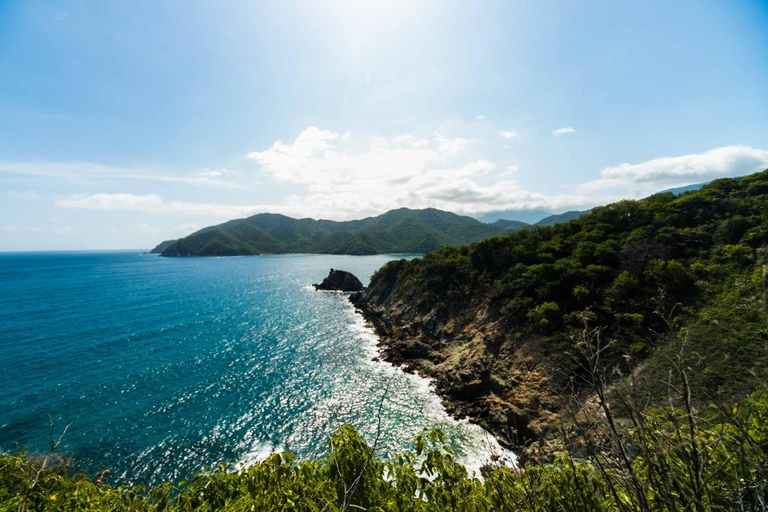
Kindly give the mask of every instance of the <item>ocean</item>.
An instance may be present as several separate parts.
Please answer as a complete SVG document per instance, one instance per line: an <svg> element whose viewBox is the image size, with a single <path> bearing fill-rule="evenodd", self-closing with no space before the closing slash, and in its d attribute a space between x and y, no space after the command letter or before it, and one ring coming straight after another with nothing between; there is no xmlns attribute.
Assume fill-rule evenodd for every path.
<svg viewBox="0 0 768 512"><path fill-rule="evenodd" d="M298 255L174 259L136 252L0 253L0 450L10 453L22 445L39 452L49 448L50 418L57 434L70 425L59 449L74 460L76 469L91 472L108 467L113 483L150 485L188 477L221 461L236 465L254 463L277 451L289 451L300 458L316 458L324 455L330 435L342 424L351 423L371 442L381 426L378 448L384 457L412 447L412 438L425 427L443 428L460 461L475 469L491 455L502 451L494 439L478 426L449 418L427 381L382 362L374 362L376 338L342 293L315 291L310 284L322 281L331 267L351 271L365 283L383 263L409 255L346 256Z"/></svg>

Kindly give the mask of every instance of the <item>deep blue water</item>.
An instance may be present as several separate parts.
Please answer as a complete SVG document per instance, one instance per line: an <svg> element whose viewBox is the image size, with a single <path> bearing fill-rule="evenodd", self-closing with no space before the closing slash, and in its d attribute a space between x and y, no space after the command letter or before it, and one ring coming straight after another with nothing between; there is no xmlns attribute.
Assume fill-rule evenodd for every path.
<svg viewBox="0 0 768 512"><path fill-rule="evenodd" d="M477 463L493 443L479 427L449 419L424 380L403 373L386 364L373 362L375 339L341 293L315 292L308 284L321 281L331 267L352 271L366 283L375 270L398 255L361 257L305 255L172 259L137 253L0 253L0 450L11 451L21 444L40 451L48 447L49 413L59 430L72 423L60 448L91 473L103 466L111 469L113 481L149 484L186 477L219 461L249 463L277 450L287 450L303 458L321 456L331 433L343 423L354 423L368 440L374 437L378 423L377 414L385 388L390 387L382 407L382 450L388 454L410 447L412 437L424 427L440 426L466 461Z"/></svg>

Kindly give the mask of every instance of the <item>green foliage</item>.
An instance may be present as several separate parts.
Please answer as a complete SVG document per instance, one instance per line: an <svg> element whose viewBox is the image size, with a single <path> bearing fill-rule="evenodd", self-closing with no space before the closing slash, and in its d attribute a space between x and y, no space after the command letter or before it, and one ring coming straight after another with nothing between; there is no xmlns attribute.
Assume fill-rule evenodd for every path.
<svg viewBox="0 0 768 512"><path fill-rule="evenodd" d="M742 178L718 180L686 194L661 193L640 201L623 201L595 209L566 223L545 227L534 227L459 248L446 248L400 265L395 281L380 272L371 281L370 292L388 304L399 301L412 305L413 312L438 311L458 323L471 322L479 308L494 314L489 320L500 320L505 332L521 332L524 339L543 340L538 346L539 356L561 370L573 351L572 337L578 315L588 308L596 325L605 326L604 337L617 340L603 356L627 369L624 355L633 354L632 364L655 354L659 333L666 329L657 312L660 297L668 304L683 303L687 308L679 312L687 324L695 325L690 342L702 357L696 366L707 378L698 383L712 393L740 389L753 373L739 371L765 359L754 354L764 349L760 332L765 327L753 314L765 292L755 273L768 240L768 170ZM714 340L726 325L738 332L739 345L731 352L713 348L726 342ZM651 359L647 372L664 371L664 356ZM736 297L722 296L722 290L743 290ZM734 370L726 371L723 356Z"/></svg>
<svg viewBox="0 0 768 512"><path fill-rule="evenodd" d="M587 214L590 213L590 210L583 211L569 211L561 214L557 214L551 215L542 219L535 223L535 225L540 226L550 226L566 222Z"/></svg>
<svg viewBox="0 0 768 512"><path fill-rule="evenodd" d="M537 306L529 312L528 316L533 322L537 322L541 332L546 333L550 332L557 323L558 325L561 314L558 304L554 302L546 302Z"/></svg>
<svg viewBox="0 0 768 512"><path fill-rule="evenodd" d="M632 446L633 456L621 465L611 448L600 449L582 461L563 454L550 464L510 468L491 465L484 468L484 480L468 473L444 444L444 434L438 430L426 431L414 439L414 450L383 460L350 424L340 428L329 442L328 455L316 461L298 461L288 453L276 454L248 468L237 470L222 464L187 481L163 484L153 489L117 487L93 481L84 474L71 474L62 459L46 467L26 502L26 510L65 511L79 510L172 511L321 511L360 510L383 511L420 511L575 510L584 511L617 510L760 510L768 498L768 390L761 388L736 407L722 409L706 422L698 418L693 424L689 412L670 408L649 411L635 427L613 436L616 441ZM0 510L18 510L41 460L22 452L0 456Z"/></svg>
<svg viewBox="0 0 768 512"><path fill-rule="evenodd" d="M164 242L152 251L167 256L216 256L291 253L312 253L360 255L388 253L424 253L448 246L465 244L517 230L520 226L513 224L486 224L471 218L435 209L413 210L403 208L388 212L380 216L347 222L307 219L297 219L275 214L261 214L205 228L182 239Z"/></svg>

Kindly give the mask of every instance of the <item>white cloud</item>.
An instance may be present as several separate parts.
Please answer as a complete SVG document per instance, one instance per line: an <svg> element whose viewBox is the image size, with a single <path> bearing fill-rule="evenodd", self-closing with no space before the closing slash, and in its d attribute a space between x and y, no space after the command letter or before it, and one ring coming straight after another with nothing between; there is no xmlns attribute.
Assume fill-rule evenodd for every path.
<svg viewBox="0 0 768 512"><path fill-rule="evenodd" d="M401 142L415 148L421 148L429 146L429 142L425 139L418 138L412 135L399 135L392 138L396 142Z"/></svg>
<svg viewBox="0 0 768 512"><path fill-rule="evenodd" d="M263 212L280 213L294 217L307 217L346 220L379 214L397 207L421 208L432 207L470 215L506 210L537 209L555 211L582 209L628 197L641 197L665 188L708 180L716 177L744 174L768 167L768 151L741 146L721 148L697 155L656 159L638 164L622 164L604 169L599 180L561 189L559 193L543 194L528 190L516 181L515 175L522 170L508 162L485 158L475 153L483 144L470 146L470 138L433 133L426 137L419 134L400 134L388 137L342 137L335 131L312 127L303 131L293 141L278 141L268 148L248 154L248 158L257 165L264 182L280 182L292 192L269 203L241 204L183 201L154 194L108 193L70 195L55 202L58 207L110 211L133 211L154 214L172 214L186 222L204 225ZM141 228L148 232L154 228L151 223Z"/></svg>
<svg viewBox="0 0 768 512"><path fill-rule="evenodd" d="M0 162L0 174L6 174L50 178L67 181L77 184L100 184L117 181L150 181L193 185L231 189L239 189L244 187L236 183L219 179L223 174L236 174L232 171L207 169L188 175L181 175L165 173L156 170L141 167L133 168L126 168L96 164L85 162Z"/></svg>
<svg viewBox="0 0 768 512"><path fill-rule="evenodd" d="M560 127L562 128L555 129L551 132L553 136L558 136L566 134L574 133L577 131L572 127Z"/></svg>
<svg viewBox="0 0 768 512"><path fill-rule="evenodd" d="M476 115L474 119L478 121L482 121L486 120L486 116L481 114L480 115Z"/></svg>
<svg viewBox="0 0 768 512"><path fill-rule="evenodd" d="M186 236L200 229L202 226L195 223L186 223L168 227L156 227L145 223L136 224L136 229L139 233L153 235L176 236Z"/></svg>
<svg viewBox="0 0 768 512"><path fill-rule="evenodd" d="M704 153L686 155L674 157L663 157L636 164L624 163L603 169L600 179L581 185L578 190L583 193L609 190L624 191L635 198L656 192L662 189L709 181L721 177L745 175L768 168L768 150L758 149L747 146L727 146L714 149Z"/></svg>
<svg viewBox="0 0 768 512"><path fill-rule="evenodd" d="M441 157L440 148L436 150L419 147L389 147L389 140L380 138L372 139L372 145L364 151L356 153L339 150L335 143L337 136L335 132L321 130L313 127L306 130L291 144L284 144L278 141L270 149L250 153L247 157L259 163L261 169L276 179L308 185L313 188L342 185L365 180L377 180L382 179L403 180L419 172L429 162L439 161ZM448 154L454 148L442 148L443 153Z"/></svg>
<svg viewBox="0 0 768 512"><path fill-rule="evenodd" d="M142 195L138 195L126 193L101 193L92 195L82 194L76 194L66 198L56 201L56 205L63 208L75 208L101 210L142 210L151 211L162 207L163 203L161 197L155 194Z"/></svg>
<svg viewBox="0 0 768 512"><path fill-rule="evenodd" d="M466 137L448 137L440 133L433 134L434 145L425 144L426 140L410 134L369 139L369 146L351 148L333 132L312 127L304 131L291 143L276 142L270 149L251 153L247 156L258 163L262 171L277 179L304 185L306 190L299 190L280 205L275 205L264 210L289 214L293 211L301 211L303 215L339 219L357 218L404 206L414 208L435 207L457 212L474 214L497 210L536 207L557 209L560 205L591 204L595 197L549 196L529 193L511 180L499 181L499 176L517 171L517 166L508 166L501 174L496 174L497 163L486 159L469 159L463 152L470 142Z"/></svg>
<svg viewBox="0 0 768 512"><path fill-rule="evenodd" d="M159 214L195 215L201 220L235 218L262 212L275 212L297 217L307 216L343 220L379 214L397 207L423 208L433 207L465 214L477 214L504 209L539 208L556 208L593 201L594 197L550 196L528 192L512 180L499 178L517 167L508 167L499 175L497 162L486 159L469 158L462 151L469 143L469 138L447 137L439 133L433 134L433 143L411 134L367 139L367 144L351 146L358 141L344 141L333 131L312 127L305 130L292 142L275 142L270 148L248 154L248 158L256 162L263 173L276 180L296 184L294 193L276 204L235 205L167 200L156 194L139 195L127 193L78 194L57 200L56 205L62 208L137 211Z"/></svg>
<svg viewBox="0 0 768 512"><path fill-rule="evenodd" d="M99 193L97 194L76 194L57 200L54 205L62 208L113 211L139 211L158 214L175 213L187 215L199 215L208 217L227 218L241 217L264 211L271 206L263 205L232 205L213 203L198 203L182 201L166 201L156 194L139 195L128 193Z"/></svg>
<svg viewBox="0 0 768 512"><path fill-rule="evenodd" d="M501 136L506 139L512 139L517 137L518 133L514 131L503 131L502 133L501 131Z"/></svg>
<svg viewBox="0 0 768 512"><path fill-rule="evenodd" d="M196 173L194 173L194 176L207 177L211 178L218 177L222 175L222 172L217 170L206 170Z"/></svg>
<svg viewBox="0 0 768 512"><path fill-rule="evenodd" d="M519 166L515 165L508 165L504 171L500 172L500 175L505 176L513 175L519 172Z"/></svg>
<svg viewBox="0 0 768 512"><path fill-rule="evenodd" d="M451 156L455 155L465 148L469 142L467 139L459 137L455 138L448 138L438 133L435 134L435 139L438 144L437 151L444 154L447 156Z"/></svg>

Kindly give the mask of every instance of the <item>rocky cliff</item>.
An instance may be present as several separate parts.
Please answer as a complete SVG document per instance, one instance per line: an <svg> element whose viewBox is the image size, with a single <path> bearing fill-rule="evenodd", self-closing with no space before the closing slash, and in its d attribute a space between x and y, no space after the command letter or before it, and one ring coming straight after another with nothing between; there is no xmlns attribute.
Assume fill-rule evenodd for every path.
<svg viewBox="0 0 768 512"><path fill-rule="evenodd" d="M492 431L502 443L517 445L551 439L567 397L589 400L595 370L606 386L624 386L631 374L633 389L645 407L663 405L679 335L685 337L686 365L689 383L697 396L740 398L768 373L765 326L768 298L768 214L768 170L742 178L719 180L683 195L660 194L638 201L624 201L598 208L565 224L521 231L468 246L446 248L413 260L389 262L374 275L368 288L350 298L379 334L382 358L431 378L450 413L466 417ZM591 368L588 336L597 336L601 342L598 371Z"/></svg>
<svg viewBox="0 0 768 512"><path fill-rule="evenodd" d="M549 387L547 374L529 343L516 339L513 331L508 329L500 312L491 307L483 290L467 299L463 313L459 316L442 315L434 309L424 309L408 288L408 283L398 278L404 265L404 260L389 265L376 274L367 289L349 298L374 328L380 339L380 351L382 359L431 379L448 412L458 418L467 418L487 429L505 446L521 447L537 439L539 431L554 420L555 401Z"/></svg>

